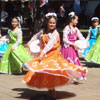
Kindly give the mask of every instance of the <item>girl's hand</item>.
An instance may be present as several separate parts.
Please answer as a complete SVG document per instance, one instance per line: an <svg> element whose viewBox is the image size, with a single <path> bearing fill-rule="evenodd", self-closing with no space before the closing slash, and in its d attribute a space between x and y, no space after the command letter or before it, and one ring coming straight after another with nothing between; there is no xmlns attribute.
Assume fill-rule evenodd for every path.
<svg viewBox="0 0 100 100"><path fill-rule="evenodd" d="M1 33L0 35L0 39L2 37Z"/></svg>
<svg viewBox="0 0 100 100"><path fill-rule="evenodd" d="M77 45L76 44L72 44L72 45L76 51L77 50L79 49Z"/></svg>
<svg viewBox="0 0 100 100"><path fill-rule="evenodd" d="M29 47L28 44L25 44L25 47Z"/></svg>
<svg viewBox="0 0 100 100"><path fill-rule="evenodd" d="M11 50L14 51L15 50L12 46Z"/></svg>
<svg viewBox="0 0 100 100"><path fill-rule="evenodd" d="M89 42L87 42L87 47L89 47Z"/></svg>
<svg viewBox="0 0 100 100"><path fill-rule="evenodd" d="M39 59L42 60L45 55L46 54L42 51L41 51Z"/></svg>

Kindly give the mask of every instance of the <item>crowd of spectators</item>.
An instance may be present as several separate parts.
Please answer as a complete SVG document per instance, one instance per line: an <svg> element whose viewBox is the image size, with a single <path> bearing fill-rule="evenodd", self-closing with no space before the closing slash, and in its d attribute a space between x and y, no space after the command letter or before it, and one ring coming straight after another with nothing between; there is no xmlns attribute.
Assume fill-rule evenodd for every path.
<svg viewBox="0 0 100 100"><path fill-rule="evenodd" d="M10 27L10 23L12 18L15 16L19 16L21 20L22 27L28 27L31 31L33 27L33 29L36 33L42 26L43 20L46 13L50 12L54 12L57 13L58 17L58 22L57 27L63 28L67 23L68 21L68 13L71 11L75 11L75 12L79 17L79 28L88 28L90 24L90 18L94 16L99 17L100 19L100 1L90 0L91 1L85 0L58 0L60 1L54 0L47 0L47 2L43 5L41 7L39 0L38 0L35 2L33 2L35 6L32 7L34 8L31 8L28 1L26 2L21 2L21 0L13 0L15 1L10 1L6 2L6 3L2 1L1 10L0 9L1 15L1 27ZM5 5L2 4L5 3Z"/></svg>

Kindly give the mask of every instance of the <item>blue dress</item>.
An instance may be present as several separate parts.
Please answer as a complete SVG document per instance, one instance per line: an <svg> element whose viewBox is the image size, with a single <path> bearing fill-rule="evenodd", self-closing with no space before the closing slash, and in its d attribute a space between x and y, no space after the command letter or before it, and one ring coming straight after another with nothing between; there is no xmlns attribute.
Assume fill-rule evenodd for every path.
<svg viewBox="0 0 100 100"><path fill-rule="evenodd" d="M95 29L91 27L89 31L90 32L89 35L90 33L90 38L88 40L89 46L84 50L83 55L83 56L87 56L87 55L91 48L96 42L98 30L98 28Z"/></svg>
<svg viewBox="0 0 100 100"><path fill-rule="evenodd" d="M4 54L8 47L8 41L4 40L1 39L0 42L0 60L2 58ZM12 29L8 29L8 33L7 31L8 34L7 34L9 37L9 34L11 30ZM1 31L0 30L0 32L1 32Z"/></svg>
<svg viewBox="0 0 100 100"><path fill-rule="evenodd" d="M2 56L3 56L5 52L8 47L8 43L5 41L0 40L0 58L2 58Z"/></svg>

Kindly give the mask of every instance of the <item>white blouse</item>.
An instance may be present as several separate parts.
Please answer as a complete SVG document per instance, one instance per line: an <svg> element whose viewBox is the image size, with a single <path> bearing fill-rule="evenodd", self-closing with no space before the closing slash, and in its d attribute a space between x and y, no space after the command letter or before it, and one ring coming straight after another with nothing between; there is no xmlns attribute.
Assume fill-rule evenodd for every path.
<svg viewBox="0 0 100 100"><path fill-rule="evenodd" d="M74 44L72 42L68 40L68 35L69 33L73 34L73 30L71 30L71 29L68 24L64 29L63 32L63 42L65 47L69 47L67 46ZM85 40L85 39L82 34L76 26L75 28L75 32L77 29L77 35L79 40Z"/></svg>
<svg viewBox="0 0 100 100"><path fill-rule="evenodd" d="M16 30L17 36L17 40L15 44L14 43L13 47L15 50L18 46L22 38L22 31L23 30L20 29Z"/></svg>
<svg viewBox="0 0 100 100"><path fill-rule="evenodd" d="M50 39L44 48L43 51L45 54L50 51L57 42L58 40L58 36L59 36L57 31L56 29L53 33L49 33L48 35Z"/></svg>
<svg viewBox="0 0 100 100"><path fill-rule="evenodd" d="M49 33L46 35L48 35L50 39L43 49L43 51L45 54L50 51L57 42L58 40L59 35L58 34L58 33L56 29L53 33ZM33 36L31 40L29 41L28 45L32 42L38 39L41 41L41 39L43 35L43 30L41 30L41 31L37 33L37 34ZM34 49L34 48L33 47L33 49Z"/></svg>

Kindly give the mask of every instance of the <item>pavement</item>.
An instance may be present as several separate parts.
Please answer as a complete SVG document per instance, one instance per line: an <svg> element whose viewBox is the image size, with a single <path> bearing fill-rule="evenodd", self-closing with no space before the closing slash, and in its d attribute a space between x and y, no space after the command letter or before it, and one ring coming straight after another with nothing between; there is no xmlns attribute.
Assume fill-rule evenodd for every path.
<svg viewBox="0 0 100 100"><path fill-rule="evenodd" d="M87 80L82 81L81 80L79 85L65 85L61 87L57 88L56 88L58 99L56 100L100 100L100 65L96 65L96 64L89 63L82 61L83 65L88 67L88 71ZM35 88L31 88L22 83L22 80L25 74L21 75L14 75L0 74L0 100L29 100L30 97L36 94L48 94L48 93L47 89L41 89L39 90Z"/></svg>

